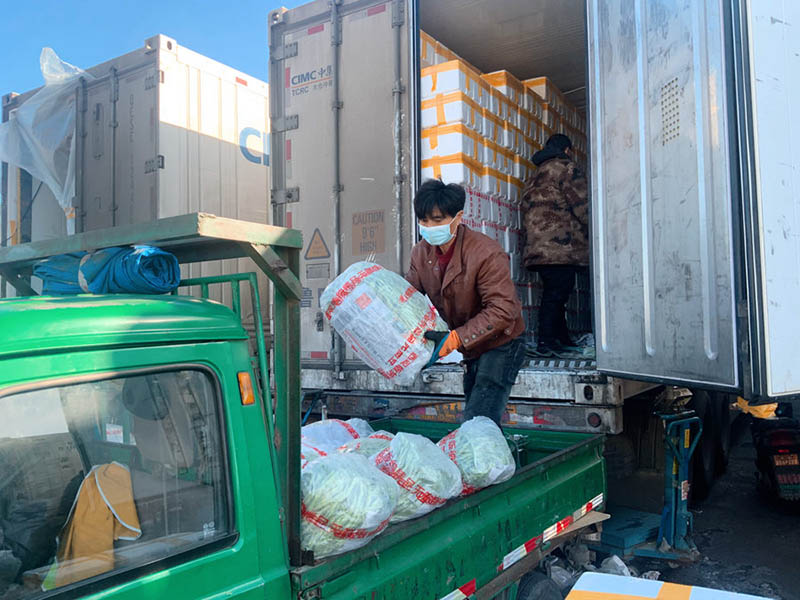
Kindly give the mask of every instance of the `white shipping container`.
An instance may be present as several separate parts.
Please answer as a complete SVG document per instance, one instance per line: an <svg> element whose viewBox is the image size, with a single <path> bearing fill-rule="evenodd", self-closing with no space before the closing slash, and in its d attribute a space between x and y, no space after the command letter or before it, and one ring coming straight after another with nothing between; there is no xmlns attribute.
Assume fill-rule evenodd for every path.
<svg viewBox="0 0 800 600"><path fill-rule="evenodd" d="M179 45L175 40L159 34L146 40L142 48L87 69L86 83L63 99L76 105L76 191L73 203L76 232L138 223L197 211L267 224L270 180L269 155L269 105L267 84ZM66 216L48 188L25 172L9 164L3 183L6 197L3 238L9 245L59 237L67 234ZM188 277L224 274L240 270L235 260L191 265L182 273ZM3 99L3 121L10 119L37 90L21 94L7 94ZM260 288L266 305L267 280L262 278ZM248 301L243 306L245 319L253 319ZM255 270L244 261L241 269ZM230 300L217 294L216 300Z"/></svg>

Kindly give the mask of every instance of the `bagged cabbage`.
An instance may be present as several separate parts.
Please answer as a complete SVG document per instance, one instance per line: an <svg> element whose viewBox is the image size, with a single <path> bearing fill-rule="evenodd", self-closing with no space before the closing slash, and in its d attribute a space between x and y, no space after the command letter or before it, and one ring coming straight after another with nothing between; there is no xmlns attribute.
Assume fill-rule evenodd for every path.
<svg viewBox="0 0 800 600"><path fill-rule="evenodd" d="M330 452L351 440L371 435L374 431L364 419L353 418L346 421L335 419L328 419L301 427L301 439L308 444L325 451Z"/></svg>
<svg viewBox="0 0 800 600"><path fill-rule="evenodd" d="M343 453L356 453L369 458L388 447L394 437L392 433L380 430L367 437L352 440L337 449Z"/></svg>
<svg viewBox="0 0 800 600"><path fill-rule="evenodd" d="M301 438L301 447L300 451L301 469L303 468L311 461L324 456L327 456L327 452L313 446Z"/></svg>
<svg viewBox="0 0 800 600"><path fill-rule="evenodd" d="M401 491L392 522L397 522L421 516L444 504L448 499L458 496L462 488L462 482L458 467L445 456L435 444L423 436L406 433L398 433L387 447L376 455L373 460L376 466L395 481Z"/></svg>
<svg viewBox="0 0 800 600"><path fill-rule="evenodd" d="M370 262L357 262L350 266L323 291L320 302L331 325L347 343L356 355L370 367L396 384L406 386L412 384L416 376L431 358L435 344L423 337L426 330L448 330L447 326L429 300L399 275Z"/></svg>
<svg viewBox="0 0 800 600"><path fill-rule="evenodd" d="M313 551L317 559L356 549L366 544L386 528L395 509L399 494L394 481L376 469L365 457L355 454L343 454L335 453L310 462L301 470L301 489L302 495L300 532L302 549Z"/></svg>
<svg viewBox="0 0 800 600"><path fill-rule="evenodd" d="M461 493L466 495L488 486L511 479L515 471L515 463L507 442L498 426L488 417L478 416L464 423L458 428L440 440L438 446L459 468L464 486Z"/></svg>

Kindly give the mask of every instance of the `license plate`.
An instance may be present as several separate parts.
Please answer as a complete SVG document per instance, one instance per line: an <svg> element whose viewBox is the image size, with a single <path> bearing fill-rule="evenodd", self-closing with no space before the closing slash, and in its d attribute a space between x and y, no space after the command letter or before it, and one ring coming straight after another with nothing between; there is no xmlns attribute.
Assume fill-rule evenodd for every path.
<svg viewBox="0 0 800 600"><path fill-rule="evenodd" d="M774 461L776 466L796 466L800 465L797 454L790 454L788 455L774 455Z"/></svg>

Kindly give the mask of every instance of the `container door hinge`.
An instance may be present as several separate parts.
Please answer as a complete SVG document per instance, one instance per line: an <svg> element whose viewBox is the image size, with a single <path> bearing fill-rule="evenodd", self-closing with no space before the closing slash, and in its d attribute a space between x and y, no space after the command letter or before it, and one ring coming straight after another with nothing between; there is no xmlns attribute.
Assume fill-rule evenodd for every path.
<svg viewBox="0 0 800 600"><path fill-rule="evenodd" d="M291 115L289 116L283 117L276 119L272 122L271 133L278 133L298 129L299 125L299 115Z"/></svg>
<svg viewBox="0 0 800 600"><path fill-rule="evenodd" d="M145 161L145 174L154 172L160 169L164 169L165 167L164 155L158 155L156 158Z"/></svg>
<svg viewBox="0 0 800 600"><path fill-rule="evenodd" d="M298 42L293 42L288 44L271 49L270 54L271 62L276 62L298 56Z"/></svg>
<svg viewBox="0 0 800 600"><path fill-rule="evenodd" d="M273 205L278 205L299 202L299 187L292 187L294 188L289 188L277 190L271 190L271 201Z"/></svg>
<svg viewBox="0 0 800 600"><path fill-rule="evenodd" d="M402 27L405 22L405 2L402 0L395 0L392 4L392 27Z"/></svg>
<svg viewBox="0 0 800 600"><path fill-rule="evenodd" d="M110 77L111 81L110 92L110 102L117 102L119 99L119 82L117 74L117 69L112 67L110 70Z"/></svg>

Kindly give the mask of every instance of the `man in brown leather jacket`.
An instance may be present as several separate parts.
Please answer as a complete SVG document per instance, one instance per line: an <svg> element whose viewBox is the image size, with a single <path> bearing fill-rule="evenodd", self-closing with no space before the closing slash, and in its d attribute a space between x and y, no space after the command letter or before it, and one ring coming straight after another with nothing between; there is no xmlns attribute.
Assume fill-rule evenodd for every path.
<svg viewBox="0 0 800 600"><path fill-rule="evenodd" d="M414 207L422 239L412 250L410 268L406 278L416 289L427 295L450 328L449 332L426 331L426 337L437 342L438 357L443 357L456 349L464 355L466 366L464 378L465 420L481 415L491 418L499 425L513 384L525 358L525 345L521 335L525 328L520 305L510 274L509 258L500 245L492 239L461 224L465 199L464 189L454 184L445 184L439 180L429 180L423 184L414 199Z"/></svg>

